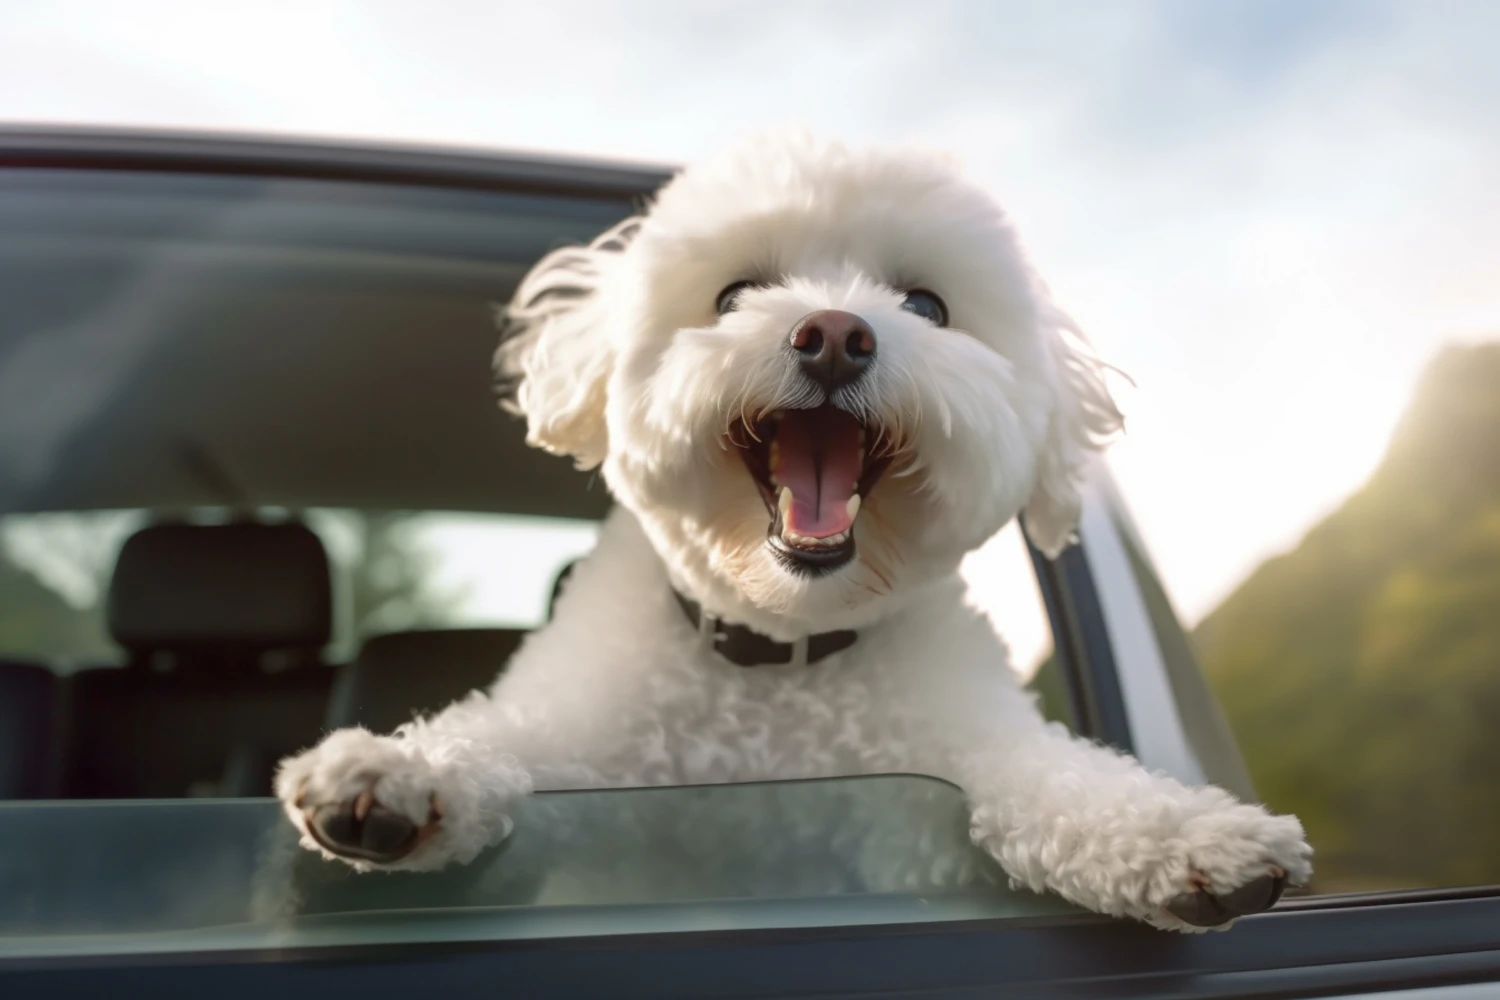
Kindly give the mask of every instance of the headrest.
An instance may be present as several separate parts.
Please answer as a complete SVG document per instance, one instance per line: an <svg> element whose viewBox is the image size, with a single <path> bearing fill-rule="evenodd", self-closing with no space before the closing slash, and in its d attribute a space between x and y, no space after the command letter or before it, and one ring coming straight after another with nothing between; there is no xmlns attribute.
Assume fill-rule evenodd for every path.
<svg viewBox="0 0 1500 1000"><path fill-rule="evenodd" d="M304 525L242 523L222 525L161 525L145 528L128 539L119 553L109 594L108 617L110 632L116 641L133 652L230 647L257 650L318 648L329 642L333 620L329 561L319 538Z"/></svg>

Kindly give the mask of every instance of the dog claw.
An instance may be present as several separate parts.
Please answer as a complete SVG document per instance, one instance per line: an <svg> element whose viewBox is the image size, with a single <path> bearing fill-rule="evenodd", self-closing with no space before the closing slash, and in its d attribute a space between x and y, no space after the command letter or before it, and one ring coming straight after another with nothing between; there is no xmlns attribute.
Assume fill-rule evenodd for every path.
<svg viewBox="0 0 1500 1000"><path fill-rule="evenodd" d="M1239 917L1268 910L1279 900L1286 886L1286 872L1273 864L1266 874L1222 895L1216 895L1201 887L1191 892L1181 894L1165 906L1166 911L1183 922L1197 927L1214 927L1223 925Z"/></svg>

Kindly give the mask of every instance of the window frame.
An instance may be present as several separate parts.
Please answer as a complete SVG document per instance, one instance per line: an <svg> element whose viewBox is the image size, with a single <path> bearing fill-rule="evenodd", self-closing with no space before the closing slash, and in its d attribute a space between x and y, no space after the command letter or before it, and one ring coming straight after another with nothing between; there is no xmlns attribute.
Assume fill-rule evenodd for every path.
<svg viewBox="0 0 1500 1000"><path fill-rule="evenodd" d="M1156 576L1128 510L1107 465L1101 460L1091 468L1085 489L1077 543L1049 561L1026 539L1051 624L1058 663L1067 683L1077 732L1137 757L1147 768L1162 771L1190 784L1213 783L1250 802L1259 800L1232 734L1188 646L1186 634ZM1186 711L1197 711L1194 726L1185 724Z"/></svg>
<svg viewBox="0 0 1500 1000"><path fill-rule="evenodd" d="M678 933L505 942L374 945L237 952L0 961L0 987L8 996L97 996L107 990L225 997L318 996L401 991L470 995L524 983L524 996L613 996L692 997L807 996L981 996L1004 990L1032 997L1285 997L1337 995L1500 982L1500 895L1451 894L1443 898L1373 899L1336 906L1285 909L1244 920L1230 933L1180 936L1093 916L870 927Z"/></svg>

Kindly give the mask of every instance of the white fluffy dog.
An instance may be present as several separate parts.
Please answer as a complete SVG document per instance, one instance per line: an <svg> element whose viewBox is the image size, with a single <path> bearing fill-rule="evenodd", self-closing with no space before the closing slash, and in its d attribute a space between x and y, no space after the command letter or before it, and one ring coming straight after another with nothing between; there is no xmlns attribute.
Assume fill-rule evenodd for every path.
<svg viewBox="0 0 1500 1000"><path fill-rule="evenodd" d="M600 469L617 502L594 553L569 582L552 623L528 639L496 686L387 736L343 729L281 767L276 788L305 845L363 868L431 869L469 859L507 835L518 797L536 788L727 782L891 772L927 773L959 783L972 801L972 835L1016 882L1100 911L1179 930L1221 925L1274 904L1284 884L1308 877L1310 852L1299 824L1212 788L1191 788L1043 722L986 618L966 604L958 563L1021 511L1032 539L1050 556L1070 542L1087 462L1121 422L1094 354L1030 268L1005 214L945 158L902 151L855 151L798 135L774 135L682 172L660 192L652 207L584 247L554 251L523 281L508 309L499 362L534 445Z"/></svg>

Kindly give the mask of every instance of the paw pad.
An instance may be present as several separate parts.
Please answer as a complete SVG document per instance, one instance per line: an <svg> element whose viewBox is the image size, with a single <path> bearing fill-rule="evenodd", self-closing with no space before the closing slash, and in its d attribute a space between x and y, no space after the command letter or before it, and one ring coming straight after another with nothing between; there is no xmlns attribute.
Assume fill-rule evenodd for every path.
<svg viewBox="0 0 1500 1000"><path fill-rule="evenodd" d="M425 825L420 826L377 801L371 790L367 789L352 798L303 810L308 832L322 847L335 854L379 864L388 864L404 858L437 829L441 814L435 796L431 804L431 812ZM297 804L302 805L300 795Z"/></svg>
<svg viewBox="0 0 1500 1000"><path fill-rule="evenodd" d="M1185 923L1199 927L1214 927L1223 925L1239 917L1261 912L1271 908L1281 897L1286 886L1286 871L1272 864L1265 874L1226 893L1217 895L1208 891L1206 883L1199 877L1194 878L1195 890L1177 896L1164 907L1167 912Z"/></svg>

